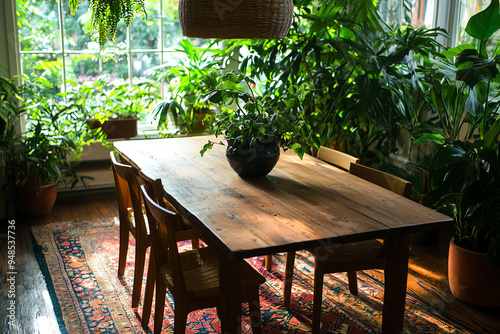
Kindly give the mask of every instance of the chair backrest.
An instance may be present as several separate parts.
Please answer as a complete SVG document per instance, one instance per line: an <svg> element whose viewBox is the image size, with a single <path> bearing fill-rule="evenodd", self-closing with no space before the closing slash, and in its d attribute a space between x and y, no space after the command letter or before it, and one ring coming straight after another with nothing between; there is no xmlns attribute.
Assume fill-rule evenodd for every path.
<svg viewBox="0 0 500 334"><path fill-rule="evenodd" d="M142 182L146 187L147 191L155 202L164 208L168 208L167 209L173 212L172 207L166 207L166 202L163 195L163 186L160 178L154 179L150 177L141 170L140 169L139 174Z"/></svg>
<svg viewBox="0 0 500 334"><path fill-rule="evenodd" d="M146 187L146 189L151 198L160 206L165 209L180 215L177 209L169 202L165 199L163 187L161 179L155 179L151 178L146 174L139 170L139 174L141 178L142 182ZM176 226L177 230L184 230L186 227L186 225L181 218L181 225Z"/></svg>
<svg viewBox="0 0 500 334"><path fill-rule="evenodd" d="M324 161L341 168L349 171L351 163L359 163L359 159L355 157L345 153L324 146L320 146L318 151L317 158Z"/></svg>
<svg viewBox="0 0 500 334"><path fill-rule="evenodd" d="M123 164L118 162L115 157L114 152L110 152L110 156L112 165L112 169L114 178L118 204L119 214L120 221L124 221L128 219L128 208L132 207L130 195L126 178L126 169L132 169L132 166Z"/></svg>
<svg viewBox="0 0 500 334"><path fill-rule="evenodd" d="M157 204L155 200L152 198L153 194L148 192L146 185L141 185L140 188L145 204L151 236L152 250L155 261L156 268L159 268L168 263L173 281L168 287L173 296L186 294L186 288L177 245L176 235L178 231L176 226L179 226L181 218L180 214L166 209Z"/></svg>
<svg viewBox="0 0 500 334"><path fill-rule="evenodd" d="M132 207L134 214L134 219L135 225L129 227L135 238L141 235L145 236L148 234L142 208L142 203L138 179L134 171L132 166L123 164L117 162L112 151L110 155L115 175L119 178L118 182L122 198L128 198L129 202L127 208ZM122 217L120 212L120 220L122 223ZM117 182L115 177L115 184ZM119 208L120 206L120 199L119 201ZM117 192L118 194L118 187Z"/></svg>
<svg viewBox="0 0 500 334"><path fill-rule="evenodd" d="M355 163L351 163L350 169L349 171L350 173L377 185L392 191L407 198L410 198L412 187L411 182L410 182L398 177L376 169L359 164Z"/></svg>

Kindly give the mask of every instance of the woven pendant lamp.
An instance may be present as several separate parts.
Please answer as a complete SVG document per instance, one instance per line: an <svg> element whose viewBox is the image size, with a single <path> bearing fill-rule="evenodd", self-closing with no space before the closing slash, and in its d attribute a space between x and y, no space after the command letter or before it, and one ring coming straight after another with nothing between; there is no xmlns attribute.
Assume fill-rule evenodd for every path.
<svg viewBox="0 0 500 334"><path fill-rule="evenodd" d="M183 35L187 37L233 39L280 39L285 38L289 31L291 25L294 5L292 0L179 0L179 18Z"/></svg>

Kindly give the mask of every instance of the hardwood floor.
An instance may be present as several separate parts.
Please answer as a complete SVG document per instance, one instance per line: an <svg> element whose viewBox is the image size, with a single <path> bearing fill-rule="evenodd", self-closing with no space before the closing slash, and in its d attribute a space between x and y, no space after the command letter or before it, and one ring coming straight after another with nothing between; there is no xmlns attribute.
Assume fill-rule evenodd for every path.
<svg viewBox="0 0 500 334"><path fill-rule="evenodd" d="M7 297L8 286L7 247L6 238L1 240L0 249L0 257L2 298L0 306L0 333L24 333L29 334L36 333L59 334L58 325L44 277L41 271L33 250L33 245L30 233L31 226L67 221L94 220L103 219L116 216L118 211L114 188L106 191L80 192L69 194L59 194L55 205L50 214L42 217L35 218L19 217L15 219L16 255L16 297L15 326L11 327L7 315L11 313L8 307L10 301ZM7 231L6 222L2 222L1 234Z"/></svg>
<svg viewBox="0 0 500 334"><path fill-rule="evenodd" d="M2 297L0 304L0 333L59 333L56 319L45 281L34 254L30 233L31 226L66 221L93 220L102 219L116 216L118 211L114 189L101 191L81 192L70 194L60 194L55 206L49 215L35 219L21 218L15 218L16 254L16 296L15 327L9 327L9 300L7 296L9 291L8 273L7 238L7 222L2 222L2 229L0 233L0 272ZM410 253L410 271L413 276L432 285L433 289L429 291L422 288L418 281L409 279L408 290L417 293L444 316L452 318L476 333L500 333L500 309L480 309L469 306L457 300L451 295L447 282L447 260L448 244L451 233L447 230L442 230L435 234L439 239L435 242L427 245L423 242L421 235L414 236Z"/></svg>

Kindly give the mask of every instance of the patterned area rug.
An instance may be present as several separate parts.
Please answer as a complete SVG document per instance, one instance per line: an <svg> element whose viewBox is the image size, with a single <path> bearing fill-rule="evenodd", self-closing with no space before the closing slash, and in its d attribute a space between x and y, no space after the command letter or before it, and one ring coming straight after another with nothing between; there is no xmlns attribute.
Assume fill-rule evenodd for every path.
<svg viewBox="0 0 500 334"><path fill-rule="evenodd" d="M51 295L62 333L150 333L153 326L153 316L147 329L141 328L142 300L138 309L131 309L134 243L132 237L125 277L119 280L117 276L118 250L119 239L117 219L111 219L106 221L92 222L70 222L34 227L32 231L35 242L35 249ZM312 263L306 252L298 252L295 264L291 310L281 307L285 254L274 254L272 273L264 270L264 257L248 259L250 263L266 277L267 281L260 289L263 326L263 333L310 333L312 310ZM322 309L322 333L377 333L381 332L383 285L370 270L358 273L359 297L350 295L345 274L326 275ZM471 333L462 327L444 318L436 310L407 294L405 319L405 333ZM220 333L220 322L214 309L206 309L190 313L186 333ZM173 312L166 306L162 331L168 333L173 332ZM251 333L248 318L248 308L244 305L242 333ZM191 245L187 243L182 245L188 249Z"/></svg>

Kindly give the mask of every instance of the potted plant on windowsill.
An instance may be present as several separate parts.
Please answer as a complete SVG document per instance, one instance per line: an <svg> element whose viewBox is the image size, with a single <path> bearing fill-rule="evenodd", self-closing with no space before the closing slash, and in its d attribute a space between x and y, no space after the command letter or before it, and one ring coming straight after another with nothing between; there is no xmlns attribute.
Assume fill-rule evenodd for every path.
<svg viewBox="0 0 500 334"><path fill-rule="evenodd" d="M296 117L284 101L273 95L269 94L261 96L254 91L256 84L252 79L246 76L232 73L227 73L222 79L216 90L206 95L204 99L223 106L221 112L211 116L211 129L216 136L223 135L227 142L226 156L230 165L240 177L247 178L265 176L273 169L279 158L280 148L286 149L291 148L301 157L307 149L307 145L300 144L300 134L308 129L307 124ZM212 148L215 143L210 140L199 153L203 155L207 150ZM235 110L226 107L235 105Z"/></svg>
<svg viewBox="0 0 500 334"><path fill-rule="evenodd" d="M101 128L106 135L108 139L119 138L131 138L137 136L138 132L137 124L139 119L147 111L149 107L157 98L157 88L155 82L148 80L143 80L136 83L132 86L123 79L113 78L106 75L102 75L80 83L73 86L68 94L72 100L83 106L84 111L87 116L89 126L94 129Z"/></svg>
<svg viewBox="0 0 500 334"><path fill-rule="evenodd" d="M148 72L153 73L158 82L163 77L169 87L166 99L158 103L149 115L148 118L154 122L159 129L167 128L169 115L181 134L195 134L205 131L208 125L206 116L214 113L213 104L209 101L200 101L203 95L215 89L222 61L216 57L217 49L213 48L197 48L188 40L182 40L179 44L181 48L175 50L182 55L174 64L169 63L153 68Z"/></svg>
<svg viewBox="0 0 500 334"><path fill-rule="evenodd" d="M450 243L449 264L449 279L451 292L459 299L476 306L491 307L500 306L500 156L499 151L500 119L498 115L500 108L500 77L499 73L500 49L494 50L493 57L489 59L486 47L488 38L500 28L500 14L498 1L493 1L486 9L470 18L465 32L477 39L478 50L471 45L463 45L447 50L444 54L449 57L455 57L455 63L445 61L437 62L431 93L431 98L441 122L441 127L428 122L422 124L421 136L415 144L425 141L431 141L438 144L428 167L430 191L425 197L425 204L433 207L455 218L454 231L456 236Z"/></svg>

